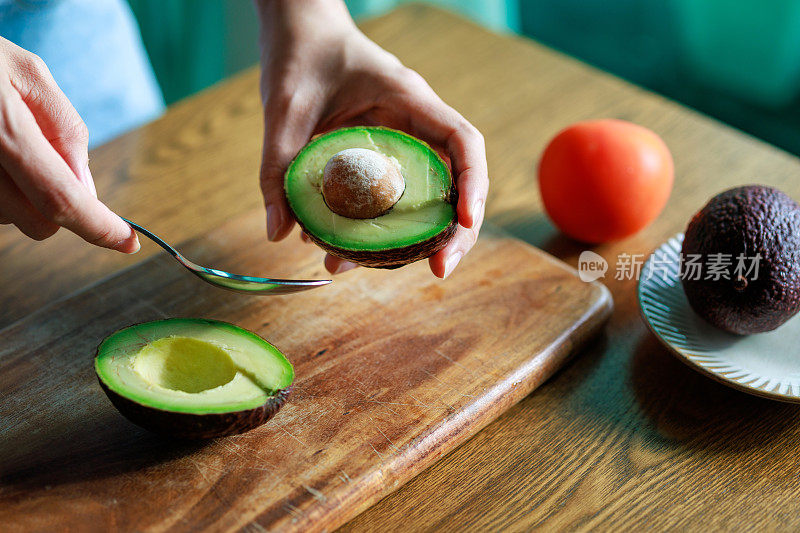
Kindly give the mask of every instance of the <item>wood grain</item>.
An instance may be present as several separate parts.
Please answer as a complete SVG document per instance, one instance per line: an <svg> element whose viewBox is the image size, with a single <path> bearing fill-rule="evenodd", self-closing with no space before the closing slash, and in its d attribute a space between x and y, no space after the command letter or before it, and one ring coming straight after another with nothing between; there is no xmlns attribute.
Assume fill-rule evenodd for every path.
<svg viewBox="0 0 800 533"><path fill-rule="evenodd" d="M604 281L614 296L615 310L604 337L567 368L464 445L344 527L346 531L629 530L795 530L800 528L800 455L800 409L740 393L694 372L667 353L647 330L639 315L633 279L615 279L618 254L649 254L669 237L684 229L691 215L716 193L733 186L750 183L772 184L800 200L800 160L713 120L524 39L495 35L441 13L417 6L371 22L369 33L428 79L445 100L463 112L486 136L492 184L487 211L491 221L575 266L584 246L561 237L544 215L536 186L535 168L544 146L560 129L577 120L606 117L625 119L647 126L662 136L673 153L676 167L675 189L663 213L650 227L627 240L590 248L610 261L610 269Z"/></svg>
<svg viewBox="0 0 800 533"><path fill-rule="evenodd" d="M320 531L335 528L457 446L548 378L576 349L597 332L611 311L611 298L603 285L580 282L575 271L517 240L489 230L460 270L444 283L431 278L425 262L395 271L357 270L326 287L297 295L261 298L224 292L188 275L166 255L159 256L36 313L0 333L0 436L0 522L5 530L226 530L259 526L271 531ZM105 335L129 324L170 316L195 316L226 320L259 333L280 348L295 365L297 379L291 399L268 424L246 434L204 443L173 441L150 435L122 418L103 395L92 372L92 351ZM234 219L186 249L216 265L234 261L249 271L288 262L297 266L291 275L307 279L322 275L314 248L287 244L269 247L260 235L261 210ZM219 243L212 254L201 250L209 240Z"/></svg>
<svg viewBox="0 0 800 533"><path fill-rule="evenodd" d="M643 124L661 134L674 154L676 166L675 190L664 212L654 224L631 239L592 248L613 263L605 280L617 305L604 337L555 377L455 451L346 526L351 531L533 529L741 529L800 530L800 456L800 411L795 407L751 397L713 382L674 360L645 329L638 314L633 281L614 279L614 263L619 253L646 254L683 228L692 214L712 195L734 185L759 182L774 185L800 200L800 161L740 132L522 38L494 35L455 17L429 8L410 6L363 25L368 34L423 75L442 96L480 128L486 139L492 184L487 212L492 222L575 266L582 246L562 238L544 216L536 187L535 167L546 142L561 128L581 118L616 117ZM165 118L92 152L92 167L102 196L114 207L178 242L204 233L226 219L259 203L256 182L261 126L255 71L173 107ZM64 233L45 243L31 243L0 227L0 272L6 282L0 297L0 319L5 325L52 300L138 260L87 247ZM219 184L229 182L235 188L220 192ZM211 250L218 243L197 244Z"/></svg>

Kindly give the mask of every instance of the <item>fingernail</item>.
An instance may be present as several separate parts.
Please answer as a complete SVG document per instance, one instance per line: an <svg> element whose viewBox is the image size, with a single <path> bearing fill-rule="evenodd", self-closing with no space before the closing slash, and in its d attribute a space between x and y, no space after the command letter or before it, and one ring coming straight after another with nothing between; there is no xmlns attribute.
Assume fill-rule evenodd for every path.
<svg viewBox="0 0 800 533"><path fill-rule="evenodd" d="M130 254L134 254L138 252L141 248L141 245L138 236L134 231L133 237L134 243L134 247Z"/></svg>
<svg viewBox="0 0 800 533"><path fill-rule="evenodd" d="M349 262L342 262L337 268L334 273L335 274L339 274L353 269L357 266L355 263Z"/></svg>
<svg viewBox="0 0 800 533"><path fill-rule="evenodd" d="M479 198L475 200L472 204L470 211L474 224L479 218L480 213L483 206L484 200Z"/></svg>
<svg viewBox="0 0 800 533"><path fill-rule="evenodd" d="M456 252L448 258L445 264L445 270L443 278L447 278L457 266L463 255L461 251Z"/></svg>
<svg viewBox="0 0 800 533"><path fill-rule="evenodd" d="M116 249L127 254L131 255L136 253L140 250L141 246L139 241L138 236L135 231L131 227L131 235L128 237L118 242L113 248ZM129 242L133 247L128 250L124 249L127 247L120 245L124 245Z"/></svg>
<svg viewBox="0 0 800 533"><path fill-rule="evenodd" d="M272 205L268 205L266 208L267 216L267 232L269 241L274 241L279 229L279 215L278 211L276 207Z"/></svg>

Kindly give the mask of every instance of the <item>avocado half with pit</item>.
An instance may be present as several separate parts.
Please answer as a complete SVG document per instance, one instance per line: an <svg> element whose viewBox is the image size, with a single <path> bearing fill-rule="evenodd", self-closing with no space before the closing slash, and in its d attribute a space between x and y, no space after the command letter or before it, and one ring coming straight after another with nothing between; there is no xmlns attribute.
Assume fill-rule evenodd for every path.
<svg viewBox="0 0 800 533"><path fill-rule="evenodd" d="M155 432L181 438L210 438L246 432L262 424L272 417L285 402L290 392L294 376L293 367L278 349L256 334L228 323L213 320L176 318L133 325L113 333L100 344L95 360L95 370L102 388L119 412L139 426Z"/></svg>
<svg viewBox="0 0 800 533"><path fill-rule="evenodd" d="M287 200L296 219L307 235L322 248L333 255L369 267L394 268L429 257L443 248L455 233L457 223L455 190L449 168L437 153L425 143L403 132L381 127L350 127L333 131L315 138L300 151L287 170L284 183Z"/></svg>

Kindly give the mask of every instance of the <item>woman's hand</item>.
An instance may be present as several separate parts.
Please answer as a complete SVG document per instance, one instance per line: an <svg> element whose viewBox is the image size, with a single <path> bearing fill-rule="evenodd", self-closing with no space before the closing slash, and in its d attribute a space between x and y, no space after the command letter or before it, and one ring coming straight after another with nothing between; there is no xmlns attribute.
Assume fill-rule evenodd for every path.
<svg viewBox="0 0 800 533"><path fill-rule="evenodd" d="M480 133L458 113L443 102L417 73L405 67L392 55L382 49L357 30L340 0L274 0L256 4L262 16L262 95L265 111L265 133L261 174L261 185L266 205L269 240L281 240L291 231L294 221L284 196L283 179L286 168L297 153L313 135L349 125L381 125L405 131L426 141L450 162L459 196L457 208L459 227L447 246L429 259L431 270L438 277L446 277L475 243L483 218L488 185L488 176L484 142ZM325 266L332 273L344 272L356 265L329 255L325 258Z"/></svg>
<svg viewBox="0 0 800 533"><path fill-rule="evenodd" d="M0 224L13 224L26 235L39 241L53 235L62 226L72 231L90 243L128 253L138 251L139 245L135 232L129 226L97 199L93 181L88 165L88 131L78 114L57 85L41 58L0 37Z"/></svg>

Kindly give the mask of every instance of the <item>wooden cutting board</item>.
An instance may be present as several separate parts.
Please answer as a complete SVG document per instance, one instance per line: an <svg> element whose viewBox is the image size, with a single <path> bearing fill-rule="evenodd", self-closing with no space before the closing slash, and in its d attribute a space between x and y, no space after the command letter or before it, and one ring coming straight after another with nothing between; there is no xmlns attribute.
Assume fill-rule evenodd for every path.
<svg viewBox="0 0 800 533"><path fill-rule="evenodd" d="M251 297L216 289L187 274L164 253L53 304L0 332L0 521L3 530L178 530L251 528L284 531L332 530L395 489L461 443L542 383L583 343L599 330L612 309L608 291L602 285L580 282L575 271L542 252L488 228L475 247L448 281L434 279L424 262L393 271L358 269L340 276L328 287L284 297ZM101 392L91 367L94 348L108 333L132 323L174 316L206 317L229 321L262 334L282 350L296 367L296 388L288 404L267 424L247 434L208 442L176 442L149 434L121 417ZM187 257L240 272L314 278L323 276L319 250L292 237L280 244L265 243L262 212L246 214L185 247Z"/></svg>

